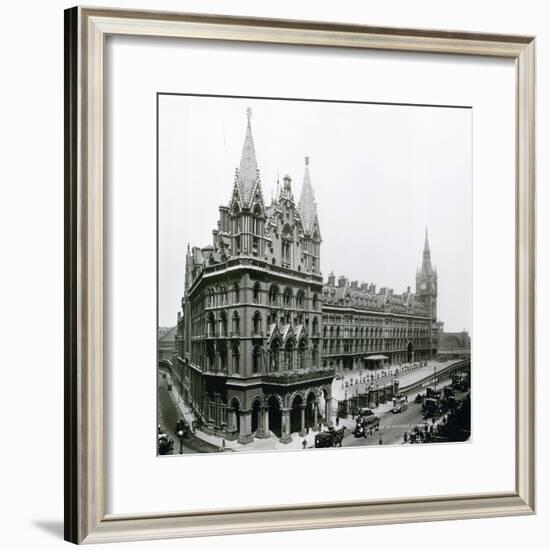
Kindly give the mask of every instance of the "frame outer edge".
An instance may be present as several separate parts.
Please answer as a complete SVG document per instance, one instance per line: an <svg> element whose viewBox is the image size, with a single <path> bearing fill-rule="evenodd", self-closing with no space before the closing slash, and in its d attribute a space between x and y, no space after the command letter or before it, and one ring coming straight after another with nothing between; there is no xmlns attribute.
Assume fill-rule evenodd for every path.
<svg viewBox="0 0 550 550"><path fill-rule="evenodd" d="M535 39L523 48L516 62L517 70L517 163L516 216L517 233L516 242L516 305L517 327L516 343L517 347L516 390L517 394L516 405L517 430L516 453L516 486L518 494L524 501L531 511L535 511L536 496L535 479L536 472L535 419L535 340L536 302L535 298L536 286L536 240L535 169Z"/></svg>
<svg viewBox="0 0 550 550"><path fill-rule="evenodd" d="M78 542L79 495L81 490L79 484L78 452L80 447L78 440L78 427L79 409L77 383L77 293L78 285L76 264L78 247L77 230L78 155L78 72L79 68L78 55L78 8L71 8L64 11L64 335L64 516L64 539L70 542Z"/></svg>
<svg viewBox="0 0 550 550"><path fill-rule="evenodd" d="M534 257L534 38L402 29L385 29L323 23L122 10L102 8L71 8L65 12L65 392L65 539L75 543L86 543L336 527L404 522L459 519L528 514L534 512ZM290 507L134 516L104 516L103 391L103 113L103 51L105 34L121 34L116 25L105 24L111 18L131 20L139 36L139 24L149 23L148 36L156 34L151 23L161 25L172 17L178 21L206 25L208 38L223 38L224 25L245 31L254 25L258 27L248 39L262 41L260 32L278 31L277 41L284 42L284 32L327 30L327 45L346 45L345 32L358 33L360 47L379 47L368 41L367 32L388 35L381 48L507 57L516 59L517 98L516 249L516 306L517 322L516 377L517 389L516 492L355 503L331 503ZM424 38L432 38L429 51Z"/></svg>

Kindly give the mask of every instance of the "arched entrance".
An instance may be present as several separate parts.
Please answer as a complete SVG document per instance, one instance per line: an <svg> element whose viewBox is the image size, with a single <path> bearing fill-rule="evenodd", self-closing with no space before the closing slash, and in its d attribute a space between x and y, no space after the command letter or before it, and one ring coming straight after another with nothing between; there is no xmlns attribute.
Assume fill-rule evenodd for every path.
<svg viewBox="0 0 550 550"><path fill-rule="evenodd" d="M269 428L277 437L281 437L282 433L282 413L279 400L273 395L271 395L268 400L267 405L268 405L269 423Z"/></svg>
<svg viewBox="0 0 550 550"><path fill-rule="evenodd" d="M296 395L292 403L292 406L290 414L290 433L301 432L302 428L302 408L303 400L300 395Z"/></svg>
<svg viewBox="0 0 550 550"><path fill-rule="evenodd" d="M253 403L251 409L251 430L253 434L258 430L260 417L260 412L261 406L260 399L256 398Z"/></svg>
<svg viewBox="0 0 550 550"><path fill-rule="evenodd" d="M414 360L414 356L413 345L412 341L409 341L407 345L407 362L409 363L413 361Z"/></svg>
<svg viewBox="0 0 550 550"><path fill-rule="evenodd" d="M238 432L240 431L240 404L237 398L233 398L231 402L230 409L231 415L233 418L233 431Z"/></svg>

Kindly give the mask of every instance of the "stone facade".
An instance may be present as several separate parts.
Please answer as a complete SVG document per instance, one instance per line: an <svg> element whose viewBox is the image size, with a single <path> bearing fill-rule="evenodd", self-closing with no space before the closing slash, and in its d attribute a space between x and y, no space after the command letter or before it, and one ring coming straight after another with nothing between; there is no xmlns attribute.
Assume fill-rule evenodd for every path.
<svg viewBox="0 0 550 550"><path fill-rule="evenodd" d="M324 285L320 267L321 232L309 169L309 160L306 156L299 202L294 198L291 176L284 176L282 186L278 180L276 196L268 204L264 199L252 132L251 115L249 111L240 164L235 173L230 202L219 207L219 221L213 232L212 244L202 247L187 247L185 291L177 326L175 362L185 399L207 430L220 431L245 443L274 434L284 442L295 432L301 433L323 421L330 424L332 405L332 382L336 371L360 366L375 367L379 363L368 358L383 356L389 363L431 358L435 350L437 339L436 319L437 275L431 267L427 234L422 268L417 275L417 292L397 295L390 289L376 290L375 286L349 282L342 276L336 285L333 274Z"/></svg>

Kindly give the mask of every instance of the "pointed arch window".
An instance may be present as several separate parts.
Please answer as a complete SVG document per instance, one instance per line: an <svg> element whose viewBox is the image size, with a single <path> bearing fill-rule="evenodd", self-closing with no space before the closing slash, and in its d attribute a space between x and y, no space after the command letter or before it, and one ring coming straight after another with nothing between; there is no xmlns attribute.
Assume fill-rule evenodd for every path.
<svg viewBox="0 0 550 550"><path fill-rule="evenodd" d="M233 314L232 319L232 335L237 336L240 334L240 319L239 315L237 311L236 310Z"/></svg>
<svg viewBox="0 0 550 550"><path fill-rule="evenodd" d="M253 302L257 304L259 304L261 300L260 301L261 289L261 284L258 282L256 282L253 287Z"/></svg>
<svg viewBox="0 0 550 550"><path fill-rule="evenodd" d="M306 354L307 344L305 339L302 339L299 344L298 349L298 368L301 369L305 369L306 367Z"/></svg>
<svg viewBox="0 0 550 550"><path fill-rule="evenodd" d="M211 337L215 336L215 319L213 313L210 312L207 318L207 337Z"/></svg>
<svg viewBox="0 0 550 550"><path fill-rule="evenodd" d="M238 283L236 281L233 286L233 291L234 303L238 304L240 301L240 287Z"/></svg>
<svg viewBox="0 0 550 550"><path fill-rule="evenodd" d="M312 325L312 330L314 337L319 336L319 322L317 317L314 317Z"/></svg>
<svg viewBox="0 0 550 550"><path fill-rule="evenodd" d="M262 330L262 319L261 314L257 311L256 311L253 316L253 334L256 335L260 335Z"/></svg>
<svg viewBox="0 0 550 550"><path fill-rule="evenodd" d="M252 351L252 369L254 374L262 372L261 371L261 350L260 346L254 346L254 347Z"/></svg>
<svg viewBox="0 0 550 550"><path fill-rule="evenodd" d="M225 341L221 341L218 345L219 365L221 371L223 372L227 372L227 349Z"/></svg>
<svg viewBox="0 0 550 550"><path fill-rule="evenodd" d="M276 306L278 305L279 295L279 289L277 285L273 285L270 287L269 294L269 304L272 306Z"/></svg>
<svg viewBox="0 0 550 550"><path fill-rule="evenodd" d="M305 294L303 290L299 290L296 297L296 304L298 308L304 308L305 306Z"/></svg>
<svg viewBox="0 0 550 550"><path fill-rule="evenodd" d="M284 289L283 299L283 303L285 307L291 307L292 305L292 290L288 287Z"/></svg>
<svg viewBox="0 0 550 550"><path fill-rule="evenodd" d="M274 339L271 345L270 350L271 355L270 366L270 371L275 372L279 371L279 359L280 347L280 343L278 339Z"/></svg>
<svg viewBox="0 0 550 550"><path fill-rule="evenodd" d="M227 314L223 311L220 316L220 336L222 337L226 337L227 335Z"/></svg>
<svg viewBox="0 0 550 550"><path fill-rule="evenodd" d="M316 292L313 296L313 300L312 301L314 310L318 310L319 304L319 299L317 294Z"/></svg>
<svg viewBox="0 0 550 550"><path fill-rule="evenodd" d="M232 347L233 373L238 374L240 373L240 354L239 345L238 343L234 343Z"/></svg>

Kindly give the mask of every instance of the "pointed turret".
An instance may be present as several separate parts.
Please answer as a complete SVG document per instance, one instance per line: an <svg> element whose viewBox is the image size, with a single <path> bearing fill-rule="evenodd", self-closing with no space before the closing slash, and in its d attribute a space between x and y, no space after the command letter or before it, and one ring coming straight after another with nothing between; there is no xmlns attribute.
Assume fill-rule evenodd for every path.
<svg viewBox="0 0 550 550"><path fill-rule="evenodd" d="M252 112L251 108L247 108L247 127L238 170L236 175L237 183L239 189L240 197L244 205L248 206L250 202L259 179L259 174L251 126L251 120Z"/></svg>
<svg viewBox="0 0 550 550"><path fill-rule="evenodd" d="M422 272L427 275L431 275L432 273L431 256L429 243L428 236L428 230L426 227L425 237L425 241L423 253Z"/></svg>
<svg viewBox="0 0 550 550"><path fill-rule="evenodd" d="M190 248L190 244L188 242L187 249L186 257L185 278L185 295L192 283L192 279L193 277L192 273L193 267L193 259Z"/></svg>
<svg viewBox="0 0 550 550"><path fill-rule="evenodd" d="M301 217L304 230L307 234L311 234L315 224L317 216L317 211L313 189L310 178L309 169L309 157L305 157L305 169L303 183L300 197L299 206L300 215Z"/></svg>

